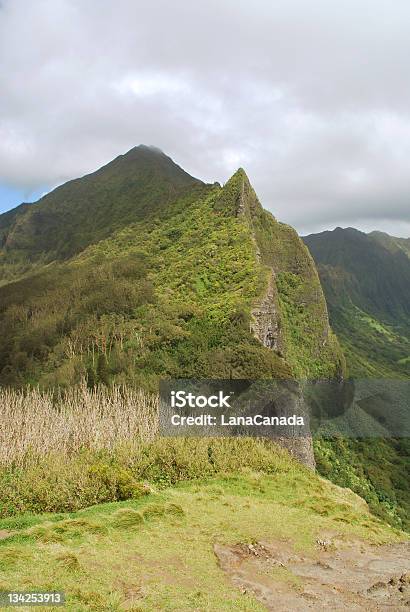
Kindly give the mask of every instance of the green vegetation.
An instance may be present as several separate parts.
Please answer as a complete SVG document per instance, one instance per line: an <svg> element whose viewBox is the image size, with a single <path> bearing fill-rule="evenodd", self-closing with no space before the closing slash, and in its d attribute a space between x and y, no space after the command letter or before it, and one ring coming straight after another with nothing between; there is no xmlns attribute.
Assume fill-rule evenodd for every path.
<svg viewBox="0 0 410 612"><path fill-rule="evenodd" d="M245 467L270 473L287 468L292 462L285 451L281 451L271 444L253 439L157 439L149 443L130 441L111 449L87 450L76 452L69 456L56 452L28 457L24 466L5 466L0 471L2 498L0 504L0 517L14 516L29 512L59 512L72 511L108 501L116 501L144 496L150 491L151 485L162 488L185 480L199 480L228 472L235 473Z"/></svg>
<svg viewBox="0 0 410 612"><path fill-rule="evenodd" d="M212 547L216 544L254 543L260 541L288 541L298 552L313 553L317 539L331 532L340 540L355 538L375 543L398 541L402 536L371 516L362 500L349 491L337 488L290 459L286 453L267 443L245 440L170 440L157 442L149 450L150 461L145 458L146 472L154 486L149 494L125 501L98 505L82 510L57 514L28 514L0 521L0 530L7 530L9 537L0 541L1 590L17 588L29 590L33 588L60 589L67 593L67 610L116 610L125 608L143 610L264 610L251 593L243 594L230 583L219 566Z"/></svg>
<svg viewBox="0 0 410 612"><path fill-rule="evenodd" d="M344 359L337 340L329 328L327 309L320 283L313 261L308 251L293 228L277 221L271 214L263 209L243 170L239 169L223 189L236 201L236 208L248 223L257 253L257 258L262 265L266 276L273 275L274 305L276 312L278 328L278 351L289 365L292 376L314 378L339 375L344 372ZM222 200L226 210L231 211L232 207L227 204L227 198L221 194L218 199L218 206Z"/></svg>
<svg viewBox="0 0 410 612"><path fill-rule="evenodd" d="M350 376L359 377L374 377L387 378L408 377L410 372L407 359L410 353L410 260L400 247L394 247L396 239L377 232L367 235L351 228L343 230L338 227L335 231L309 236L304 239L315 259L327 300L331 323L343 347L348 363Z"/></svg>
<svg viewBox="0 0 410 612"><path fill-rule="evenodd" d="M202 182L190 176L159 150L144 145L130 150L127 154L118 157L99 170L82 178L67 182L46 195L35 205L24 205L0 216L0 252L5 263L20 259L31 263L66 259L84 250L89 244L93 244L149 214L158 213L189 190L205 186Z"/></svg>
<svg viewBox="0 0 410 612"><path fill-rule="evenodd" d="M361 377L383 377L388 378L407 377L409 373L409 367L406 359L410 352L410 323L405 323L402 318L399 324L394 325L389 315L382 317L371 312L364 310L359 301L355 302L354 297L348 290L344 281L345 273L319 263L318 268L327 298L331 323L342 345L349 367L349 372L352 376ZM360 282L358 277L355 284Z"/></svg>
<svg viewBox="0 0 410 612"><path fill-rule="evenodd" d="M323 309L321 302L315 301L311 309L306 308L307 293L311 291L310 283L303 276L288 272L280 272L278 276L277 284L278 288L279 302L281 309L285 343L287 347L287 358L293 366L293 371L296 376L303 377L307 371L312 378L330 377L335 374L333 369L335 360L339 360L339 372L345 372L345 362L335 335L327 325L327 314ZM321 337L324 348L320 349L317 342Z"/></svg>
<svg viewBox="0 0 410 612"><path fill-rule="evenodd" d="M408 483L408 476L410 465L410 447L409 440L405 438L392 440L376 439L360 440L339 438L335 440L316 440L314 443L317 468L322 475L341 486L348 487L367 501L372 512L388 523L405 530L410 531L410 493Z"/></svg>
<svg viewBox="0 0 410 612"><path fill-rule="evenodd" d="M224 187L203 184L191 178L159 152L135 149L94 174L59 188L35 205L22 211L24 221L7 219L8 234L4 240L6 261L25 252L36 267L31 273L0 287L0 384L18 387L30 383L45 387L68 386L87 380L90 387L96 384L125 383L154 390L159 376L242 378L331 375L341 370L341 352L329 329L325 302L311 257L294 231L278 222L262 208L243 170L239 170ZM277 272L277 313L281 350L275 352L261 345L250 330L253 309L263 297L272 268ZM38 233L32 216L47 214L65 235L67 250L61 234L58 245L37 241L35 250L28 237ZM109 215L104 204L96 219L92 218L95 194L103 190L105 201L116 202ZM61 226L60 214L76 198L66 227ZM288 272L295 277L299 290L288 291L284 281ZM92 241L88 235L91 222L97 229ZM99 215L107 221L99 232ZM133 167L136 181L127 181ZM58 257L45 266L38 262ZM70 231L78 238L73 247ZM79 225L69 225L75 219Z"/></svg>
<svg viewBox="0 0 410 612"><path fill-rule="evenodd" d="M378 242L385 248L391 252L396 253L401 251L410 257L410 238L405 238L395 237L391 236L386 233L378 231L372 231L369 235L373 240Z"/></svg>
<svg viewBox="0 0 410 612"><path fill-rule="evenodd" d="M406 241L376 232L367 235L352 229L343 230L339 228L334 231L306 237L305 241L315 259L328 304L331 324L344 350L350 376L358 378L408 378L410 371L408 357L410 353L410 262L405 252ZM408 476L410 451L408 438L394 440L357 440L315 441L315 452L318 468L323 475L342 486L347 486L366 499L373 511L391 523L409 528L410 496Z"/></svg>
<svg viewBox="0 0 410 612"><path fill-rule="evenodd" d="M410 260L403 251L391 252L371 236L350 228L343 230L338 227L335 231L305 237L305 242L309 248L317 264L329 306L334 312L330 315L336 320L337 309L350 308L352 304L373 318L402 330L402 335L409 336L410 304Z"/></svg>
<svg viewBox="0 0 410 612"><path fill-rule="evenodd" d="M363 500L310 472L270 442L253 439L157 439L156 392L159 378L325 378L345 375L344 356L329 324L327 307L312 256L294 231L263 210L242 168L224 186L204 184L188 175L161 152L140 146L89 176L67 183L32 205L25 205L0 217L0 377L4 440L0 454L0 528L8 533L0 542L1 589L41 587L67 590L71 610L162 609L262 609L250 595L241 595L227 583L212 551L213 543L250 543L262 538L287 538L297 550L311 550L322 531L380 542L402 537L371 514ZM317 258L334 330L341 336L352 374L405 375L410 353L408 329L409 314L408 258L367 239L357 249L331 241ZM402 472L406 467L406 447L401 442L317 441L315 454L322 474L362 495L376 514L396 527L405 526L408 498ZM378 278L367 270L377 251ZM19 440L23 422L32 424ZM267 327L272 345L263 341Z"/></svg>
<svg viewBox="0 0 410 612"><path fill-rule="evenodd" d="M327 300L331 323L343 347L349 367L349 375L357 377L374 377L387 378L408 377L410 370L406 359L410 353L410 261L401 249L387 249L384 239L381 243L376 232L368 235L350 228L345 230L339 228L334 231L306 237L305 241L315 259Z"/></svg>
<svg viewBox="0 0 410 612"><path fill-rule="evenodd" d="M249 333L249 315L252 303L262 289L261 273L255 265L252 241L243 219L220 216L211 211L216 192L205 192L200 198L197 192L176 202L161 219L153 216L118 233L114 237L86 250L80 257L66 263L52 265L36 275L3 287L1 294L1 332L4 341L0 351L0 361L3 365L1 379L3 383L17 385L35 381L47 386L76 384L85 376L91 385L112 380L146 386L159 375L179 377L207 376L236 377L270 376L287 370L278 357L260 345Z"/></svg>

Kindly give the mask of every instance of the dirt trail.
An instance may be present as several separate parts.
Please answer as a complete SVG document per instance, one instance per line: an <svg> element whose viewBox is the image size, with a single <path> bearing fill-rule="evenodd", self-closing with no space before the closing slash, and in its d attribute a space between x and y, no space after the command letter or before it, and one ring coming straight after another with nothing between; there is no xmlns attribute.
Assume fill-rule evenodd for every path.
<svg viewBox="0 0 410 612"><path fill-rule="evenodd" d="M338 542L330 541L317 541L317 552L311 556L294 553L290 544L282 542L260 542L256 544L229 546L215 545L214 550L221 567L241 591L251 593L270 610L277 612L302 612L307 610L362 611L410 611L410 542L391 545L373 546L359 542L338 548Z"/></svg>

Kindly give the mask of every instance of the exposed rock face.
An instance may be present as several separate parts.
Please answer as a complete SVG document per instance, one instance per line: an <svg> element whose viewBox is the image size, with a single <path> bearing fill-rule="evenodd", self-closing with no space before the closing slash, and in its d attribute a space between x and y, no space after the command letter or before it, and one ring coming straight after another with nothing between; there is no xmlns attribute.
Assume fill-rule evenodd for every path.
<svg viewBox="0 0 410 612"><path fill-rule="evenodd" d="M305 310L315 327L311 332L313 340L311 352L306 361L320 360L321 351L326 349L330 330L326 305L313 261L307 252L303 243L292 228L279 223L268 213L264 211L244 171L241 168L233 178L236 182L237 195L236 204L236 214L246 217L251 230L255 246L255 261L266 269L267 281L265 292L252 310L251 332L262 344L290 364L292 372L292 352L297 354L297 348L290 346L289 322L287 331L284 323L282 309L279 298L278 274L289 274L303 285L303 291L295 300L295 309ZM277 441L310 469L315 469L313 446L311 437L298 437L282 438ZM302 379L314 375L307 365L307 371L303 372ZM300 394L294 398L296 403L303 401L301 389ZM301 375L296 370L292 375L296 378ZM323 360L328 356L323 353Z"/></svg>
<svg viewBox="0 0 410 612"><path fill-rule="evenodd" d="M258 305L252 311L252 317L251 330L256 338L266 347L277 352L279 356L282 356L282 341L280 335L279 313L278 308L276 287L274 281L274 274L273 271L269 276L266 293Z"/></svg>
<svg viewBox="0 0 410 612"><path fill-rule="evenodd" d="M275 441L281 446L289 451L292 456L312 470L316 470L316 464L314 456L312 437L296 437L294 438L280 438Z"/></svg>
<svg viewBox="0 0 410 612"><path fill-rule="evenodd" d="M274 281L274 271L269 276L267 289L265 294L259 304L253 309L252 314L253 320L251 325L251 329L255 337L265 346L270 349L275 351L279 356L283 356L282 347L283 341L280 334L280 317L278 308L276 287ZM317 467L314 457L312 437L295 437L278 438L274 441L288 450L295 458L308 467L313 470ZM300 392L297 402L303 401L302 392ZM288 411L292 414L292 408Z"/></svg>

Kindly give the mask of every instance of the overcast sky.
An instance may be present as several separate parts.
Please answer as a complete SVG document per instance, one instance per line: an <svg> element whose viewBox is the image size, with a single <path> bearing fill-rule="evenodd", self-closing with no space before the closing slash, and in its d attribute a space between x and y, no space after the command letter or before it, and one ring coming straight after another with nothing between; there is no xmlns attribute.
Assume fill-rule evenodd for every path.
<svg viewBox="0 0 410 612"><path fill-rule="evenodd" d="M205 180L225 182L240 165L245 168L264 206L303 233L343 226L385 230L397 235L410 236L410 0L401 0L173 0L34 0L0 0L0 210L6 210L24 200L33 200L60 183L93 170L139 143L157 145L190 173Z"/></svg>

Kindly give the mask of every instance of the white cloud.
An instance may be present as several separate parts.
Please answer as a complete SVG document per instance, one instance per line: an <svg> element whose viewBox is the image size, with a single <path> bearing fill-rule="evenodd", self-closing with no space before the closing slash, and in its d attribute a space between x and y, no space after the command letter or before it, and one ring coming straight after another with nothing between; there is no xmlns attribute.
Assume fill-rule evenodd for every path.
<svg viewBox="0 0 410 612"><path fill-rule="evenodd" d="M201 2L154 0L148 4L129 0L38 0L5 0L0 6L0 181L26 189L57 184L92 170L139 143L156 144L190 172L207 180L224 182L237 166L245 167L264 205L272 210L276 216L303 231L336 224L369 226L383 224L401 231L410 223L408 163L410 151L410 88L407 77L410 63L409 0L347 0L341 4L324 0L253 0L208 0Z"/></svg>
<svg viewBox="0 0 410 612"><path fill-rule="evenodd" d="M125 96L131 93L138 97L146 97L160 95L168 96L178 94L186 94L188 90L187 83L182 80L165 73L157 73L159 74L135 75L127 76L123 78L117 83L113 84L115 90Z"/></svg>

